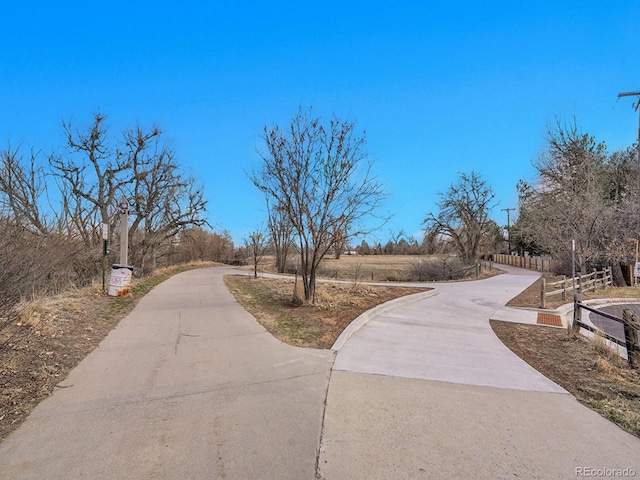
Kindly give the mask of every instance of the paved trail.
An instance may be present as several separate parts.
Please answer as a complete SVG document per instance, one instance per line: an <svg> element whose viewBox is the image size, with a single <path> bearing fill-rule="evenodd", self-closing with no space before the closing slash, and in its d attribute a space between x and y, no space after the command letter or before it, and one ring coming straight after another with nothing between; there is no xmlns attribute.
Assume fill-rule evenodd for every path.
<svg viewBox="0 0 640 480"><path fill-rule="evenodd" d="M195 270L178 275L154 289L118 327L69 376L0 447L0 479L220 479L313 480L317 473L326 480L379 479L569 479L597 469L632 469L640 478L640 441L576 402L570 395L513 355L492 333L487 319L510 299L535 280L536 274L508 267L510 274L476 282L436 285L437 295L375 315L335 352L290 347L274 339L230 296L221 279L228 269Z"/></svg>
<svg viewBox="0 0 640 480"><path fill-rule="evenodd" d="M203 269L182 273L154 289L118 327L71 374L54 395L39 405L22 426L0 445L0 479L6 479L278 479L313 479L330 368L334 352L295 348L275 340L234 300L222 282L223 269Z"/></svg>
<svg viewBox="0 0 640 480"><path fill-rule="evenodd" d="M495 479L512 478L535 479L571 479L590 468L633 469L640 478L640 441L577 402L573 397L511 353L493 334L488 320L492 314L536 279L535 273L500 265L511 273L481 281L435 285L438 295L388 311L372 320L354 334L338 352L331 378L326 410L320 470L326 480L351 479Z"/></svg>

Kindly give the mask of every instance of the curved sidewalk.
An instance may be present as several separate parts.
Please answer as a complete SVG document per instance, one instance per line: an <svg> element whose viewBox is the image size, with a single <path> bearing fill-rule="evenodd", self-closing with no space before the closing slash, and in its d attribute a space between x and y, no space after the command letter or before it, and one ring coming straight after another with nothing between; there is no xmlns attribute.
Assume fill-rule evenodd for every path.
<svg viewBox="0 0 640 480"><path fill-rule="evenodd" d="M537 279L536 272L507 267L509 274L475 282L439 284L437 295L383 312L354 333L338 351L329 386L319 470L323 479L503 478L552 479L575 478L599 468L630 469L640 476L640 441L579 403L561 388L543 376L506 348L493 333L488 320L494 312Z"/></svg>

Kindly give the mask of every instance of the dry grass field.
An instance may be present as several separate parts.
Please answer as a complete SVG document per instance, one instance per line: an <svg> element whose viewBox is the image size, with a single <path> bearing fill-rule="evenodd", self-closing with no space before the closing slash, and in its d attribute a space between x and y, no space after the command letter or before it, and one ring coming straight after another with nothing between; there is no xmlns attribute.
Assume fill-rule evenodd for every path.
<svg viewBox="0 0 640 480"><path fill-rule="evenodd" d="M322 262L320 268L320 273L323 277L349 280L368 281L402 281L406 279L408 269L416 262L426 259L437 261L439 257L433 256L397 255L368 255L364 256L356 255L343 255L337 260L332 257L325 257Z"/></svg>
<svg viewBox="0 0 640 480"><path fill-rule="evenodd" d="M317 272L320 278L344 280L357 282L399 282L416 281L412 274L412 269L422 262L428 261L434 263L437 268L453 265L456 257L445 255L364 255L342 255L339 260L329 255L323 259ZM271 273L275 273L275 262L273 257L267 256L262 259L259 270ZM490 271L482 268L481 277L491 276L500 272L496 269ZM297 258L292 255L289 259L290 268L294 271ZM475 277L476 273L473 267L467 273L469 277ZM252 269L252 266L247 266L246 269Z"/></svg>

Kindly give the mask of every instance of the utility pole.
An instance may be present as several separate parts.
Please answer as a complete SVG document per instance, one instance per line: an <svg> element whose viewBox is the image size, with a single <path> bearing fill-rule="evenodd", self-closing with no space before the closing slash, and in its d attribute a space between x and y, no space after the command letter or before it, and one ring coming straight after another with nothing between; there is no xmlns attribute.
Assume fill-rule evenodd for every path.
<svg viewBox="0 0 640 480"><path fill-rule="evenodd" d="M640 199L640 91L635 91L631 92L623 92L618 94L618 100L623 97L635 96L638 100L632 105L635 111L639 112L638 128L637 149L638 175L637 194ZM637 284L638 276L638 250L636 247L636 263L634 266L635 279L634 284ZM636 235L640 234L640 212L638 216L637 230Z"/></svg>
<svg viewBox="0 0 640 480"><path fill-rule="evenodd" d="M501 211L505 211L507 212L508 220L507 228L508 238L508 243L509 255L511 255L511 251L510 232L510 211L515 210L515 208L503 208L505 209L501 209Z"/></svg>

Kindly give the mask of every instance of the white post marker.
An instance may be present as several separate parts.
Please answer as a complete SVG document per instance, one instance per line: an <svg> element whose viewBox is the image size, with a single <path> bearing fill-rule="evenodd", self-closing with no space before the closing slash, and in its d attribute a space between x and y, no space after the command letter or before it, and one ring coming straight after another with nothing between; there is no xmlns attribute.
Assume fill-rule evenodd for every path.
<svg viewBox="0 0 640 480"><path fill-rule="evenodd" d="M102 226L103 248L102 261L101 260L102 282L102 290L105 291L106 283L106 277L105 279L106 271L106 259L108 247L108 240L109 226L107 223L103 223Z"/></svg>
<svg viewBox="0 0 640 480"><path fill-rule="evenodd" d="M120 249L120 265L128 265L128 202L125 196L123 196L121 202L121 213L120 224L121 228Z"/></svg>

